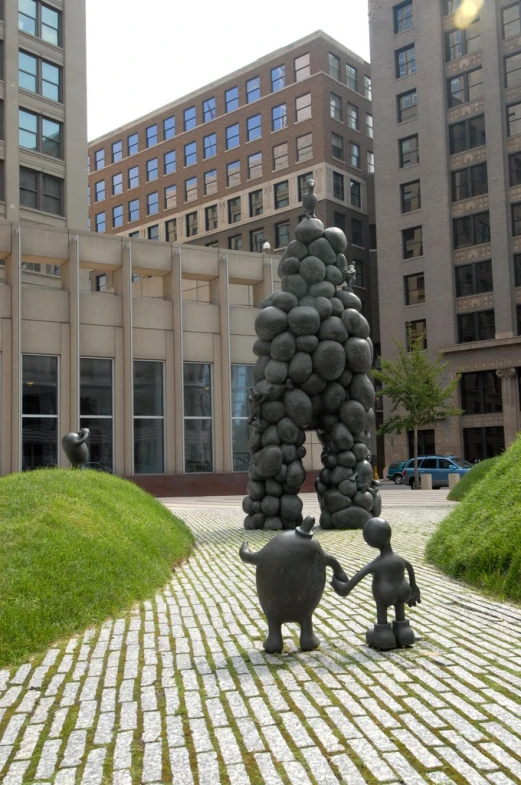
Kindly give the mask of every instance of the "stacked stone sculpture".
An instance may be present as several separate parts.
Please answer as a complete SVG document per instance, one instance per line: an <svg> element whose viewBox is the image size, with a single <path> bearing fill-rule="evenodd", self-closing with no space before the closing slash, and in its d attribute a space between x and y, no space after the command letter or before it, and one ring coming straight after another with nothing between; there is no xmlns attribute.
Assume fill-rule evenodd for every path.
<svg viewBox="0 0 521 785"><path fill-rule="evenodd" d="M381 501L370 460L371 431L374 421L374 388L368 376L373 361L373 351L368 322L361 313L361 301L353 291L355 272L346 259L347 239L339 228L326 228L314 213L315 204L314 183L311 179L302 203L307 214L296 228L296 239L289 243L278 269L282 289L266 298L254 324L258 337L252 349L258 358L253 373L254 384L249 397L251 435L249 440L250 460L248 491L243 503L245 529L293 529L302 523L302 502L298 494L304 481L305 431L316 431L323 447L322 458L323 468L315 484L321 509L320 524L323 528L358 529L369 519L380 514Z"/></svg>
<svg viewBox="0 0 521 785"><path fill-rule="evenodd" d="M86 442L90 433L88 428L83 428L77 433L71 432L64 435L62 439L62 447L68 459L71 463L73 469L84 469L85 465L89 459L89 451Z"/></svg>

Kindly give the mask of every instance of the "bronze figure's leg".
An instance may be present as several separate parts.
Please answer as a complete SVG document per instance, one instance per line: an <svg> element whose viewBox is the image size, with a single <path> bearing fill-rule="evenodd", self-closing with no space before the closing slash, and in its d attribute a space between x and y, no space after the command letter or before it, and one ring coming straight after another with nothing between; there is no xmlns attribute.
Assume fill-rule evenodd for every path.
<svg viewBox="0 0 521 785"><path fill-rule="evenodd" d="M268 618L268 626L269 634L263 644L264 649L268 653L278 653L282 652L283 646L281 627L280 622L276 622L272 619Z"/></svg>
<svg viewBox="0 0 521 785"><path fill-rule="evenodd" d="M310 651L316 649L320 644L320 640L313 634L312 616L310 616L303 620L301 624L300 646L303 651Z"/></svg>

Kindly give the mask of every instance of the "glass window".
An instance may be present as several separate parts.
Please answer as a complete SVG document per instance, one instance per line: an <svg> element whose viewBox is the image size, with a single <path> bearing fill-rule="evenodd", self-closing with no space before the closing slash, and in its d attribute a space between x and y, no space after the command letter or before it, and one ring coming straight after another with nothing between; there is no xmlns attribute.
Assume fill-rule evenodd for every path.
<svg viewBox="0 0 521 785"><path fill-rule="evenodd" d="M341 173L333 171L333 194L334 198L344 201L345 200L344 183L344 177Z"/></svg>
<svg viewBox="0 0 521 785"><path fill-rule="evenodd" d="M240 138L239 123L226 127L226 150L234 149L239 146L240 142Z"/></svg>
<svg viewBox="0 0 521 785"><path fill-rule="evenodd" d="M367 151L367 172L370 173L374 173L374 153L370 151Z"/></svg>
<svg viewBox="0 0 521 785"><path fill-rule="evenodd" d="M350 165L355 168L360 168L360 145L350 142Z"/></svg>
<svg viewBox="0 0 521 785"><path fill-rule="evenodd" d="M204 195L210 195L217 192L217 171L214 169L204 173Z"/></svg>
<svg viewBox="0 0 521 785"><path fill-rule="evenodd" d="M493 290L492 267L492 261L489 260L472 264L461 265L455 268L456 290L456 297L462 297L489 292Z"/></svg>
<svg viewBox="0 0 521 785"><path fill-rule="evenodd" d="M248 422L249 415L248 404L248 398L250 390L254 385L253 374L254 365L237 365L231 364L232 415L233 468L233 472L247 472L249 467L249 460L248 441L250 429Z"/></svg>
<svg viewBox="0 0 521 785"><path fill-rule="evenodd" d="M249 193L249 213L250 217L254 217L263 214L263 192L261 188L257 190Z"/></svg>
<svg viewBox="0 0 521 785"><path fill-rule="evenodd" d="M488 187L487 164L483 163L467 169L457 171L451 173L452 194L452 201L455 202L475 196L481 195L488 192Z"/></svg>
<svg viewBox="0 0 521 785"><path fill-rule="evenodd" d="M366 134L369 138L373 138L373 116L370 114L366 114Z"/></svg>
<svg viewBox="0 0 521 785"><path fill-rule="evenodd" d="M61 12L42 3L38 0L20 0L18 11L18 28L25 33L40 38L50 44L56 46L61 46Z"/></svg>
<svg viewBox="0 0 521 785"><path fill-rule="evenodd" d="M166 220L165 225L165 236L167 242L177 242L177 218Z"/></svg>
<svg viewBox="0 0 521 785"><path fill-rule="evenodd" d="M311 73L310 68L310 55L311 54L307 53L299 57L295 58L294 62L295 76L295 81L298 82L309 77Z"/></svg>
<svg viewBox="0 0 521 785"><path fill-rule="evenodd" d="M521 134L521 103L517 103L507 107L508 135L509 136L513 136Z"/></svg>
<svg viewBox="0 0 521 785"><path fill-rule="evenodd" d="M212 157L216 155L216 133L213 133L203 137L203 155L204 159Z"/></svg>
<svg viewBox="0 0 521 785"><path fill-rule="evenodd" d="M273 147L273 170L275 171L279 170L283 168L287 168L289 164L288 159L288 142L283 143Z"/></svg>
<svg viewBox="0 0 521 785"><path fill-rule="evenodd" d="M407 0L393 7L394 33L396 34L411 29L413 25L412 0Z"/></svg>
<svg viewBox="0 0 521 785"><path fill-rule="evenodd" d="M365 288L365 274L364 265L363 261L358 260L354 260L353 263L355 267L355 286L359 288Z"/></svg>
<svg viewBox="0 0 521 785"><path fill-rule="evenodd" d="M516 2L502 9L503 37L506 39L515 36L521 35L521 23L520 12L521 6L519 2Z"/></svg>
<svg viewBox="0 0 521 785"><path fill-rule="evenodd" d="M399 140L399 150L400 168L405 168L419 163L419 149L418 134Z"/></svg>
<svg viewBox="0 0 521 785"><path fill-rule="evenodd" d="M271 91L276 92L286 87L286 72L285 65L283 64L279 66L271 69Z"/></svg>
<svg viewBox="0 0 521 785"><path fill-rule="evenodd" d="M402 231L403 249L403 258L408 259L423 256L423 243L422 226L414 227Z"/></svg>
<svg viewBox="0 0 521 785"><path fill-rule="evenodd" d="M262 252L263 248L264 240L264 232L263 228L259 228L261 229L254 230L250 232L250 250L253 252Z"/></svg>
<svg viewBox="0 0 521 785"><path fill-rule="evenodd" d="M20 205L26 207L49 213L56 215L64 215L63 194L63 181L60 179L42 172L37 172L20 166Z"/></svg>
<svg viewBox="0 0 521 785"><path fill-rule="evenodd" d="M215 119L216 115L216 101L214 96L203 101L203 122L205 123Z"/></svg>
<svg viewBox="0 0 521 785"><path fill-rule="evenodd" d="M112 195L117 195L123 192L123 173L118 173L112 176Z"/></svg>
<svg viewBox="0 0 521 785"><path fill-rule="evenodd" d="M361 208L361 186L360 182L350 179L350 197L351 205L356 207Z"/></svg>
<svg viewBox="0 0 521 785"><path fill-rule="evenodd" d="M159 210L159 204L158 191L147 194L147 214L149 215L156 214Z"/></svg>
<svg viewBox="0 0 521 785"><path fill-rule="evenodd" d="M405 305L416 305L425 302L425 297L424 274L422 273L405 276L404 278L405 300Z"/></svg>
<svg viewBox="0 0 521 785"><path fill-rule="evenodd" d="M328 58L329 75L340 82L340 58L332 53L329 53Z"/></svg>
<svg viewBox="0 0 521 785"><path fill-rule="evenodd" d="M405 213L421 209L421 201L420 180L401 185L401 212Z"/></svg>
<svg viewBox="0 0 521 785"><path fill-rule="evenodd" d="M123 205L118 205L113 207L112 211L113 217L113 227L116 228L123 226Z"/></svg>
<svg viewBox="0 0 521 785"><path fill-rule="evenodd" d="M335 133L331 133L332 155L333 157L343 161L344 159L344 142L343 137Z"/></svg>
<svg viewBox="0 0 521 785"><path fill-rule="evenodd" d="M282 104L272 108L272 130L276 131L287 127L287 109L286 104Z"/></svg>
<svg viewBox="0 0 521 785"><path fill-rule="evenodd" d="M105 153L104 149L100 149L100 150L95 151L95 167L94 167L96 171L105 167Z"/></svg>
<svg viewBox="0 0 521 785"><path fill-rule="evenodd" d="M129 156L134 154L139 151L139 147L138 134L134 133L127 137L127 148Z"/></svg>
<svg viewBox="0 0 521 785"><path fill-rule="evenodd" d="M102 233L106 231L106 217L105 212L101 212L95 215L95 232Z"/></svg>
<svg viewBox="0 0 521 785"><path fill-rule="evenodd" d="M247 119L247 141L251 141L261 137L262 133L261 126L261 116L262 115L258 114Z"/></svg>
<svg viewBox="0 0 521 785"><path fill-rule="evenodd" d="M108 472L113 472L113 427L112 423L113 409L113 381L112 359L80 358L80 427L90 429L88 443L89 451L89 464L91 468L96 468Z"/></svg>
<svg viewBox="0 0 521 785"><path fill-rule="evenodd" d="M497 456L504 452L505 448L504 428L501 426L487 427L463 428L464 452L465 459L474 463Z"/></svg>
<svg viewBox="0 0 521 785"><path fill-rule="evenodd" d="M247 162L248 164L248 179L254 179L262 176L262 153L258 152L248 156Z"/></svg>
<svg viewBox="0 0 521 785"><path fill-rule="evenodd" d="M340 97L330 92L330 116L334 119L342 121L342 101Z"/></svg>
<svg viewBox="0 0 521 785"><path fill-rule="evenodd" d="M348 87L354 91L358 93L358 77L356 68L346 63L346 82Z"/></svg>
<svg viewBox="0 0 521 785"><path fill-rule="evenodd" d="M184 441L185 473L213 472L213 435L212 412L212 366L208 363L193 363L185 362L184 367Z"/></svg>
<svg viewBox="0 0 521 785"><path fill-rule="evenodd" d="M351 225L352 241L353 245L363 246L363 229L362 222L357 219L353 218L351 220Z"/></svg>
<svg viewBox="0 0 521 785"><path fill-rule="evenodd" d="M189 202L197 200L197 177L193 177L185 180L185 202Z"/></svg>
<svg viewBox="0 0 521 785"><path fill-rule="evenodd" d="M158 134L157 123L146 128L146 146L149 147L156 145L158 141Z"/></svg>
<svg viewBox="0 0 521 785"><path fill-rule="evenodd" d="M184 145L184 166L186 167L197 163L197 146L195 141Z"/></svg>
<svg viewBox="0 0 521 785"><path fill-rule="evenodd" d="M521 52L505 57L505 85L508 87L521 83Z"/></svg>
<svg viewBox="0 0 521 785"><path fill-rule="evenodd" d="M412 343L420 337L423 339L422 348L427 350L427 343L426 320L424 319L407 322L406 325L407 345L408 351L410 351Z"/></svg>
<svg viewBox="0 0 521 785"><path fill-rule="evenodd" d="M396 78L401 78L416 73L415 49L414 44L408 46L395 52L395 64Z"/></svg>
<svg viewBox="0 0 521 785"><path fill-rule="evenodd" d="M164 404L163 381L163 363L158 361L133 360L134 424L134 474L159 474L164 472Z"/></svg>
<svg viewBox="0 0 521 785"><path fill-rule="evenodd" d="M289 206L289 181L286 180L279 183L275 184L274 189L274 203L275 209L280 209Z"/></svg>
<svg viewBox="0 0 521 785"><path fill-rule="evenodd" d="M196 127L196 107L195 106L185 109L183 116L184 122L184 131L190 130Z"/></svg>
<svg viewBox="0 0 521 785"><path fill-rule="evenodd" d="M206 231L210 231L218 228L217 205L212 205L205 208L205 227Z"/></svg>
<svg viewBox="0 0 521 785"><path fill-rule="evenodd" d="M240 185L240 161L229 162L226 166L227 187L230 187Z"/></svg>
<svg viewBox="0 0 521 785"><path fill-rule="evenodd" d="M177 206L176 189L176 184L164 187L164 198L165 210L169 210L174 208Z"/></svg>
<svg viewBox="0 0 521 785"><path fill-rule="evenodd" d="M338 228L340 228L346 234L346 217L343 213L334 212L334 218L333 225Z"/></svg>
<svg viewBox="0 0 521 785"><path fill-rule="evenodd" d="M23 454L22 465L23 471L39 468L58 466L58 360L57 356L37 355L22 355L22 450Z"/></svg>
<svg viewBox="0 0 521 785"><path fill-rule="evenodd" d="M417 92L415 88L414 90L407 92L397 96L398 116L398 122L401 123L417 116Z"/></svg>
<svg viewBox="0 0 521 785"><path fill-rule="evenodd" d="M312 135L313 134L309 133L302 136L297 137L296 141L297 151L296 157L298 162L300 162L311 159L313 156L312 141Z"/></svg>
<svg viewBox="0 0 521 785"><path fill-rule="evenodd" d="M170 151L164 154L163 163L163 172L165 175L175 173L176 171L176 151Z"/></svg>
<svg viewBox="0 0 521 785"><path fill-rule="evenodd" d="M158 158L154 158L146 161L147 181L154 180L158 178Z"/></svg>
<svg viewBox="0 0 521 785"><path fill-rule="evenodd" d="M137 166L129 168L128 173L128 188L130 189L139 186L139 169Z"/></svg>
<svg viewBox="0 0 521 785"><path fill-rule="evenodd" d="M449 107L453 107L482 97L483 93L483 85L482 68L479 68L448 80L448 97Z"/></svg>
<svg viewBox="0 0 521 785"><path fill-rule="evenodd" d="M473 245L485 243L490 241L490 225L489 214L488 211L483 213L470 215L459 218L453 220L453 225L454 247L456 249Z"/></svg>
<svg viewBox="0 0 521 785"><path fill-rule="evenodd" d="M307 93L307 94L297 97L295 101L296 111L296 122L300 122L310 118L311 116L311 93Z"/></svg>
<svg viewBox="0 0 521 785"><path fill-rule="evenodd" d="M62 158L62 123L19 109L19 145L24 148L40 152L58 158Z"/></svg>
<svg viewBox="0 0 521 785"><path fill-rule="evenodd" d="M365 98L369 100L370 102L372 99L372 82L371 77L370 77L366 75L364 77L364 92Z"/></svg>
<svg viewBox="0 0 521 785"><path fill-rule="evenodd" d="M462 0L443 0L444 12L445 16L453 14L456 10L460 7Z"/></svg>
<svg viewBox="0 0 521 785"><path fill-rule="evenodd" d="M495 340L495 321L494 310L488 310L458 315L458 342L461 343L486 340Z"/></svg>
<svg viewBox="0 0 521 785"><path fill-rule="evenodd" d="M243 246L242 235L236 235L228 238L228 248L231 250L242 250ZM233 384L232 382L232 396L233 394Z"/></svg>
<svg viewBox="0 0 521 785"><path fill-rule="evenodd" d="M348 127L354 130L359 130L359 112L358 107L348 102L347 109L347 123Z"/></svg>
<svg viewBox="0 0 521 785"><path fill-rule="evenodd" d="M128 218L129 222L131 222L139 219L139 199L130 200L128 204Z"/></svg>
<svg viewBox="0 0 521 785"><path fill-rule="evenodd" d="M481 46L481 27L479 18L461 30L456 30L446 33L445 42L445 50L446 60L450 61L479 50Z"/></svg>
<svg viewBox="0 0 521 785"><path fill-rule="evenodd" d="M198 233L198 217L197 212L193 212L186 215L186 233L187 237L196 236Z"/></svg>
<svg viewBox="0 0 521 785"><path fill-rule="evenodd" d="M171 138L175 137L176 131L175 116L171 116L163 120L163 137L165 141Z"/></svg>
<svg viewBox="0 0 521 785"><path fill-rule="evenodd" d="M237 86L230 89L225 92L225 109L226 113L227 113L236 109L239 107L239 97L238 88Z"/></svg>
<svg viewBox="0 0 521 785"><path fill-rule="evenodd" d="M246 82L246 102L251 103L256 100L260 99L261 95L260 86L260 77L257 76L251 79Z"/></svg>
<svg viewBox="0 0 521 785"><path fill-rule="evenodd" d="M290 241L290 226L289 222L284 222L282 223L275 224L275 247L280 248L284 247L288 245Z"/></svg>
<svg viewBox="0 0 521 785"><path fill-rule="evenodd" d="M485 124L484 115L477 117L449 126L449 133L450 151L451 155L486 144Z"/></svg>
<svg viewBox="0 0 521 785"><path fill-rule="evenodd" d="M120 140L112 143L111 147L112 159L112 163L118 162L118 161L122 160L123 156L122 145L122 141Z"/></svg>
<svg viewBox="0 0 521 785"><path fill-rule="evenodd" d="M239 222L241 219L241 201L240 197L235 197L235 198L228 200L228 222L231 223Z"/></svg>

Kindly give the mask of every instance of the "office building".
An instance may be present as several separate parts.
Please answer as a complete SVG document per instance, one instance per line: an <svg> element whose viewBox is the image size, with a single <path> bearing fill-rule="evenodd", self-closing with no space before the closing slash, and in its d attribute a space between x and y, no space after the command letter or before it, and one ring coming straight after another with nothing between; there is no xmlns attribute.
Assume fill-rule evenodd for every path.
<svg viewBox="0 0 521 785"><path fill-rule="evenodd" d="M376 170L376 215L380 251L379 278L382 355L389 358L393 355L392 337L406 343L409 328L414 336L423 334L426 350L433 356L442 349L448 362L447 379L462 373L457 399L464 415L439 421L421 430L420 453L454 453L473 461L494 455L513 441L520 426L521 310L521 29L519 0L489 0L482 4L465 0L371 0L370 11ZM410 442L406 435L386 438L386 463L410 456ZM479 16L471 12L481 5Z"/></svg>

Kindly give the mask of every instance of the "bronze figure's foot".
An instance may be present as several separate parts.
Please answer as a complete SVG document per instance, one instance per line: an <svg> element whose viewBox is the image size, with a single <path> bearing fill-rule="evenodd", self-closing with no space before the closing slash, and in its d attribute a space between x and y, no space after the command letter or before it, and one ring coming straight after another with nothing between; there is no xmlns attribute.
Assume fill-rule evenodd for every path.
<svg viewBox="0 0 521 785"><path fill-rule="evenodd" d="M417 639L412 629L408 620L404 620L400 621L393 621L392 628L396 641L397 647L408 647L413 645Z"/></svg>
<svg viewBox="0 0 521 785"><path fill-rule="evenodd" d="M373 628L368 630L366 634L366 639L367 645L378 650L390 650L396 648L397 644L395 636L390 624L378 624L376 623Z"/></svg>

